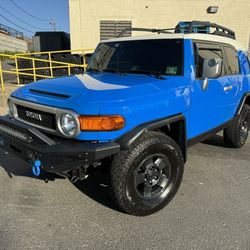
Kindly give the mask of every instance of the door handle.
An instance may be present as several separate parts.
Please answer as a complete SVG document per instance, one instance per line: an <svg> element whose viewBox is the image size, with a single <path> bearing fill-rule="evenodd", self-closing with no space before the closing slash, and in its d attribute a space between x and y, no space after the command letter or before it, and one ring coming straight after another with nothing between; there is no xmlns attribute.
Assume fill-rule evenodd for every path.
<svg viewBox="0 0 250 250"><path fill-rule="evenodd" d="M233 88L233 86L231 85L229 86L224 87L224 91L226 92L232 90Z"/></svg>

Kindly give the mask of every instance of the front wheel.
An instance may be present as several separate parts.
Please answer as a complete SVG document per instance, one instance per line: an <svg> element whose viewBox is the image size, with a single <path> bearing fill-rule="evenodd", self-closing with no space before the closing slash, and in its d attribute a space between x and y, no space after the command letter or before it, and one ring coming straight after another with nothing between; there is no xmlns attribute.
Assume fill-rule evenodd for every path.
<svg viewBox="0 0 250 250"><path fill-rule="evenodd" d="M158 211L169 203L176 193L181 183L184 169L184 164L181 150L177 144L170 138L160 133L154 132L149 132L133 145L129 150L121 152L113 158L113 159L110 171L111 185L111 192L114 200L119 207L125 212L133 215L142 216L148 215Z"/></svg>

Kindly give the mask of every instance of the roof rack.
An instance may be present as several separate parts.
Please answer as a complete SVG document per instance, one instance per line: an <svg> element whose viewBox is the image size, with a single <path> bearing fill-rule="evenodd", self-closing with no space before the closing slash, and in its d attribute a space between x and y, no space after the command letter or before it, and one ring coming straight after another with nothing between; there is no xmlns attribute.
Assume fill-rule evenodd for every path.
<svg viewBox="0 0 250 250"><path fill-rule="evenodd" d="M207 21L192 21L190 22L181 22L176 26L175 31L177 33L205 33L209 34L218 35L231 38L235 40L236 39L235 32L223 26L219 25L215 23L211 23ZM212 30L209 28L215 28L215 31L213 32L209 32Z"/></svg>
<svg viewBox="0 0 250 250"><path fill-rule="evenodd" d="M174 28L159 29L141 28L132 28L134 27L125 28L118 36L118 37L122 37L129 31L139 31L146 32L159 33L157 34L164 33L170 34L175 33L203 33L207 34L218 35L231 38L236 40L235 32L223 26L213 23L201 21L193 21L189 22L181 22ZM211 29L209 28L215 28L215 31L211 33Z"/></svg>

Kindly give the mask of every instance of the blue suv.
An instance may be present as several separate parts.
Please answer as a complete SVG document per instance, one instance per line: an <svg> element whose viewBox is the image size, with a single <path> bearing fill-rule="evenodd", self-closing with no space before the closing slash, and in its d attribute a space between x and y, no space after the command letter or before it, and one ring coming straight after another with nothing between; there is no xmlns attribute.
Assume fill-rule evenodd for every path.
<svg viewBox="0 0 250 250"><path fill-rule="evenodd" d="M241 148L246 142L250 125L250 66L247 51L235 39L234 33L225 27L205 22L189 22L181 31L178 27L171 33L168 29L164 30L132 29L136 31L149 31L154 33L146 36L123 37L101 42L97 47L85 74L36 82L18 89L12 93L8 101L9 115L0 117L0 144L3 149L30 163L33 173L38 176L41 170L52 172L68 177L72 182L85 179L96 167L108 170L112 197L119 208L129 214L141 216L152 214L167 205L175 195L181 183L184 170L184 164L187 159L187 148L223 130L225 146ZM193 28L197 26L215 28L215 32L205 33L194 33Z"/></svg>

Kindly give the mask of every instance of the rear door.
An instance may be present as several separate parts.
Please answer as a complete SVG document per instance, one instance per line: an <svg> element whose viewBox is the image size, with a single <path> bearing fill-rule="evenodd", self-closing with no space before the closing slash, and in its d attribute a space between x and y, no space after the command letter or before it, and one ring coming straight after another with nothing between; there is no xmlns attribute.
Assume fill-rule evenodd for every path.
<svg viewBox="0 0 250 250"><path fill-rule="evenodd" d="M232 98L236 93L236 87L231 87L232 84L229 80L227 73L227 65L225 56L222 44L218 43L210 42L205 42L196 41L194 44L195 68L196 70L196 78L193 83L192 87L191 98L192 105L191 112L190 124L188 134L188 139L191 139L205 133L218 127L229 121L232 117L232 111L233 103ZM204 79L202 79L202 75L203 63L204 59L212 59L214 58L221 58L223 61L223 65L220 77L213 79L214 78L208 79L208 83L207 88L203 89Z"/></svg>

